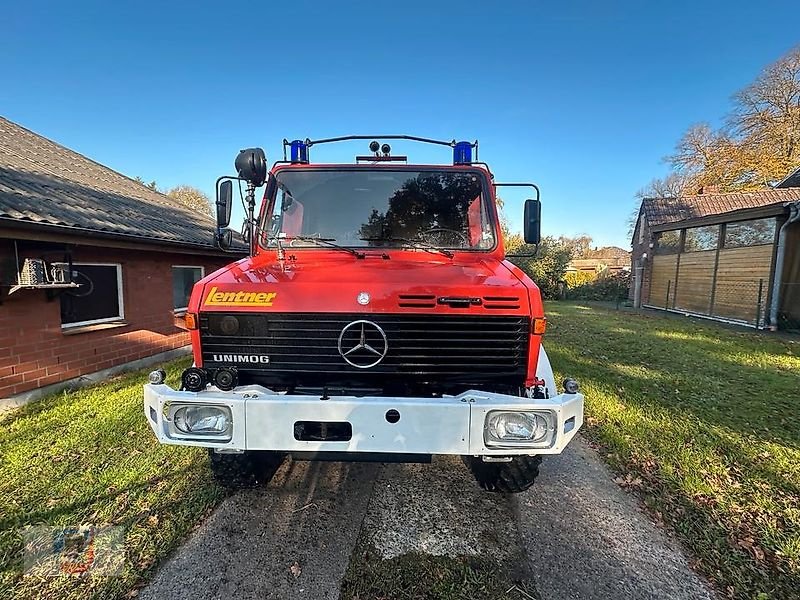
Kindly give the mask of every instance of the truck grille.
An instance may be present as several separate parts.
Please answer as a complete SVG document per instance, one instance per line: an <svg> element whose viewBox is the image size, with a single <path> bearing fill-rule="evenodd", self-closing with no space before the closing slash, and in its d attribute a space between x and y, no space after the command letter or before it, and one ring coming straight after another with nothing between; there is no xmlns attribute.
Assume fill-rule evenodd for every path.
<svg viewBox="0 0 800 600"><path fill-rule="evenodd" d="M489 375L494 378L524 377L527 366L530 321L528 317L504 316L343 314L270 313L266 314L221 313L205 313L200 316L201 344L204 366L212 368L226 364L223 355L269 356L268 364L254 361L239 365L240 372L281 373L351 374L357 376L397 374L423 376L456 376L460 379L473 381ZM363 319L376 324L385 332L387 343L386 355L377 365L364 369L356 368L345 361L339 351L339 337L346 325ZM226 316L238 319L238 329L234 335L223 335L223 325L231 333L230 321L221 323Z"/></svg>

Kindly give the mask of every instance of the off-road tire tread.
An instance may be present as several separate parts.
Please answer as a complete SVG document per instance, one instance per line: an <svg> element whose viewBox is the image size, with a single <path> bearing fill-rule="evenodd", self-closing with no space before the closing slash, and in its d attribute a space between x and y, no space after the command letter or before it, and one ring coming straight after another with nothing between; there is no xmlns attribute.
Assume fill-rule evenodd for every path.
<svg viewBox="0 0 800 600"><path fill-rule="evenodd" d="M251 488L268 482L282 462L286 455L275 452L247 451L240 454L215 453L213 449L209 449L209 461L212 473L216 482L221 486L228 489L236 489Z"/></svg>
<svg viewBox="0 0 800 600"><path fill-rule="evenodd" d="M522 455L513 457L512 462L498 463L486 463L479 457L468 456L463 458L466 464L480 486L487 491L501 493L520 493L531 487L539 473L539 469L542 459L540 455L530 456Z"/></svg>

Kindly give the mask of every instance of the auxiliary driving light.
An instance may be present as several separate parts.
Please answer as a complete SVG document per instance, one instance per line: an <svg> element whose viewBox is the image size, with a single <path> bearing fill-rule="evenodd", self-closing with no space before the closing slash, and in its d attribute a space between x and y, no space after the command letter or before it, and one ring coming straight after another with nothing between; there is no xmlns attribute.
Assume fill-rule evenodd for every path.
<svg viewBox="0 0 800 600"><path fill-rule="evenodd" d="M568 378L563 381L563 386L565 394L577 394L579 390L579 385L577 381L571 378Z"/></svg>
<svg viewBox="0 0 800 600"><path fill-rule="evenodd" d="M205 405L201 406L184 406L177 409L173 417L173 422L177 430L187 434L205 434L220 435L227 432L232 422L231 414L228 408L221 406Z"/></svg>
<svg viewBox="0 0 800 600"><path fill-rule="evenodd" d="M224 367L217 370L214 375L214 385L219 389L223 391L229 391L234 389L238 384L238 370L234 367Z"/></svg>
<svg viewBox="0 0 800 600"><path fill-rule="evenodd" d="M484 440L487 445L520 445L536 444L540 445L548 440L553 430L553 413L549 411L490 411L486 418L484 430Z"/></svg>
<svg viewBox="0 0 800 600"><path fill-rule="evenodd" d="M208 381L205 371L196 367L190 367L184 371L181 378L182 386L185 390L193 392L198 392L205 389Z"/></svg>
<svg viewBox="0 0 800 600"><path fill-rule="evenodd" d="M166 378L166 372L162 369L156 369L158 370L151 371L148 376L149 383L156 385L163 384Z"/></svg>

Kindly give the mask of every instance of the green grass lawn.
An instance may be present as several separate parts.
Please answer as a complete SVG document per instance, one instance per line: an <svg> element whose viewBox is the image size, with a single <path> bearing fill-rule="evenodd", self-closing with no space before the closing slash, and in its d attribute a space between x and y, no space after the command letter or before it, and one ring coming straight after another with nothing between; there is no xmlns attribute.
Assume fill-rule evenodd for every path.
<svg viewBox="0 0 800 600"><path fill-rule="evenodd" d="M112 380L106 384L50 397L0 417L0 598L45 599L124 598L221 498L223 492L212 483L203 449L159 445L143 417L141 389L147 370ZM21 528L31 525L71 526L85 524L122 526L124 533L125 563L119 577L79 577L67 575L39 579L23 575ZM188 358L169 364L169 384L178 385L180 371L191 363Z"/></svg>
<svg viewBox="0 0 800 600"><path fill-rule="evenodd" d="M655 517L674 531L693 556L697 568L711 579L723 594L737 598L800 598L800 342L755 332L733 330L708 322L563 303L551 303L546 307L549 320L545 344L558 376L576 376L587 399L585 436L592 440L619 475L617 482L640 495Z"/></svg>
<svg viewBox="0 0 800 600"><path fill-rule="evenodd" d="M723 593L735 598L800 598L800 343L754 332L738 332L715 324L562 303L548 304L547 349L558 374L577 377L587 398L585 435L599 446L603 455L619 473L618 483L640 495L653 514L675 532L692 554L697 567L714 581ZM56 395L0 417L0 598L43 599L124 598L223 496L209 474L204 450L158 445L142 414L141 387L146 372L139 372L84 390ZM119 577L62 577L41 579L22 576L22 528L28 525L70 526L80 524L115 525L124 529L126 561ZM489 590L503 583L481 578L474 565L431 561L426 568L438 574L442 589L461 581L467 590ZM374 590L374 577L351 572L347 589L357 594ZM174 385L188 359L171 364L169 380ZM387 571L399 577L408 570L397 565Z"/></svg>

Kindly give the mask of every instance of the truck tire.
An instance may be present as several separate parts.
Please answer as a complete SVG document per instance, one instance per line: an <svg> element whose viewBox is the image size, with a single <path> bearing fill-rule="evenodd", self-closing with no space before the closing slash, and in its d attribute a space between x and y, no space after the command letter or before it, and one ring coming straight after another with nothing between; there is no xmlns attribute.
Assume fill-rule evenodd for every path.
<svg viewBox="0 0 800 600"><path fill-rule="evenodd" d="M511 462L483 462L481 457L468 456L464 458L466 464L480 486L487 491L502 493L520 493L531 487L539 473L539 469L542 459L539 455L532 456L520 455L513 458Z"/></svg>
<svg viewBox="0 0 800 600"><path fill-rule="evenodd" d="M222 487L232 489L250 488L268 482L272 477L285 458L285 454L263 451L246 451L238 454L228 453L216 453L213 449L209 449L209 460L212 473L215 480Z"/></svg>

